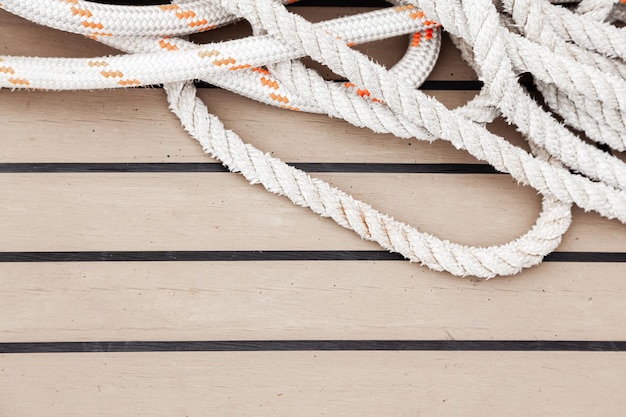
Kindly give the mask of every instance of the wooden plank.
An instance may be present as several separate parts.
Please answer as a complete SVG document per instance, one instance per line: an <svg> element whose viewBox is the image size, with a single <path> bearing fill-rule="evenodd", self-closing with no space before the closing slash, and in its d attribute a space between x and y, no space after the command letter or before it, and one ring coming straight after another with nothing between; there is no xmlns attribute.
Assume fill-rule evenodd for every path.
<svg viewBox="0 0 626 417"><path fill-rule="evenodd" d="M384 415L413 416L515 416L541 415L559 416L620 415L626 407L622 383L626 375L626 353L551 353L444 352L342 352L224 353L93 354L8 355L1 358L0 383L0 408L4 414L16 417L39 416L43 408L49 416L119 415L184 416L207 415L294 415L303 416L338 415L367 417Z"/></svg>
<svg viewBox="0 0 626 417"><path fill-rule="evenodd" d="M0 321L0 342L207 340L333 340L337 339L384 340L402 339L425 340L626 340L626 310L622 307L625 285L622 265L607 263L547 263L527 271L522 276L488 281L455 278L404 262L284 262L191 262L55 263L0 263L0 300L6 320Z"/></svg>
<svg viewBox="0 0 626 417"><path fill-rule="evenodd" d="M144 173L91 174L72 173L68 174L4 174L0 176L1 209L0 228L3 232L0 251L149 250L302 250L377 249L375 244L363 241L351 232L336 225L332 220L323 219L306 209L294 206L287 199L270 194L259 186L252 187L240 175L228 173ZM539 210L539 199L532 189L517 186L513 180L504 175L380 174L339 173L317 175L398 219L417 225L422 230L460 243L485 245L503 243L520 235L532 226ZM583 214L577 210L576 229L565 237L568 251L622 251L626 245L626 230L615 223L592 214Z"/></svg>
<svg viewBox="0 0 626 417"><path fill-rule="evenodd" d="M213 162L181 127L177 118L168 110L166 97L162 90L137 89L124 91L70 92L4 92L0 104L0 119L3 123L3 142L5 150L0 157L1 162ZM391 135L382 135L335 120L330 124L328 116L286 111L252 101L229 92L216 89L201 89L199 94L211 111L219 117L227 128L233 129L247 142L292 162L324 161L328 162L461 163L478 163L467 153L455 150L448 142L439 141L432 143L399 139ZM451 106L457 106L471 99L476 92L435 91L429 93ZM497 133L515 137L503 122L496 124Z"/></svg>

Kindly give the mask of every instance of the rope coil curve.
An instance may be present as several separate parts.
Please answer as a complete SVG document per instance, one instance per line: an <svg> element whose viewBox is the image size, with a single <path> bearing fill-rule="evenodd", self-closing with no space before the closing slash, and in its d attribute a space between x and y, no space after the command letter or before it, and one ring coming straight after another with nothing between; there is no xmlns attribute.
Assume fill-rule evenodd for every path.
<svg viewBox="0 0 626 417"><path fill-rule="evenodd" d="M626 223L626 163L603 149L626 150L626 29L612 23L623 21L626 0L581 0L568 8L543 0L394 0L391 7L314 24L291 12L277 0L180 0L157 6L114 6L79 0L1 0L2 9L38 23L62 30L81 34L127 53L119 56L72 59L0 56L0 88L75 89L119 88L163 84L171 110L179 117L185 129L211 154L232 171L242 173L246 179L334 221L385 248L436 270L485 278L515 274L538 263L560 243L571 222L571 204ZM430 141L443 139L543 194L542 209L532 229L509 243L489 247L470 247L437 238L375 210L369 205L247 144L218 120L198 97L192 80L200 79L276 107L325 114L380 133ZM464 106L451 110L417 90L434 67L440 48L442 26L450 35L468 63L475 69L484 85L479 95ZM406 54L392 69L385 69L350 46L400 35L410 35ZM249 21L255 35L237 40L197 46L183 37L241 20ZM484 125L501 116L519 130L529 142L530 153L489 132ZM298 60L306 55L350 81L343 83L329 82ZM517 82L521 73L531 73L545 103L541 105Z"/></svg>

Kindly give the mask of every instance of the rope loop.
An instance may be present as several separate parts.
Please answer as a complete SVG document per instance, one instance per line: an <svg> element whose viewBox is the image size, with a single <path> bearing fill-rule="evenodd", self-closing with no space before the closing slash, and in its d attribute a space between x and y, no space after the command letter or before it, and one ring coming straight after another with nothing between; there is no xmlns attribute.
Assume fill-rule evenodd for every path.
<svg viewBox="0 0 626 417"><path fill-rule="evenodd" d="M284 0L180 0L157 6L116 6L80 0L2 0L0 8L43 25L84 35L127 53L119 56L70 59L0 56L0 88L32 88L58 90L118 88L163 84L171 110L205 151L248 180L355 231L360 236L434 270L485 278L513 274L537 264L558 246L571 223L571 205L626 223L626 164L612 153L626 151L626 30L617 23L624 21L624 0L582 0L567 7L544 0L392 0L392 7L314 24L289 11ZM197 96L193 80L202 80L262 102L285 109L326 114L379 133L431 141L443 139L543 194L542 209L532 229L509 243L487 247L466 246L438 238L377 211L373 207L253 147L223 125ZM485 86L468 104L452 110L418 90L435 65L441 43L443 26ZM384 68L351 46L399 35L409 35L406 55L391 69ZM235 22L244 18L253 26L253 37L199 46L184 37ZM484 126L500 116L519 130L528 141L530 153L489 132ZM305 55L326 66L348 82L328 81L300 61ZM530 73L543 102L539 102L519 82L520 75Z"/></svg>

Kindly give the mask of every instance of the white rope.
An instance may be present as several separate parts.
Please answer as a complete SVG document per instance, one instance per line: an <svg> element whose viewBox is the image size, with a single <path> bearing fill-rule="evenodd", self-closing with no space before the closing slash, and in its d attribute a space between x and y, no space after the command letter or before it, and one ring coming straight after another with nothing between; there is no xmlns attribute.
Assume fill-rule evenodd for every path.
<svg viewBox="0 0 626 417"><path fill-rule="evenodd" d="M609 9L583 1L578 8L580 15L540 0L503 0L500 14L490 0L420 2L426 15L411 1L396 3L396 7L313 25L271 0L179 1L172 5L135 7L103 5L75 0L2 0L2 8L42 24L90 36L131 54L115 57L68 59L0 57L0 87L18 88L77 89L113 88L164 83L171 109L206 150L232 170L241 172L247 179L358 232L360 236L436 270L488 278L497 275L510 275L537 263L557 246L571 221L570 203L626 222L626 166L622 161L584 142L538 106L516 81L520 72L532 72L550 108L572 126L585 132L590 138L622 151L626 140L624 61L626 42L624 31L601 21L609 20L615 5ZM445 139L543 193L542 212L533 228L521 237L505 245L483 248L462 246L429 235L376 211L370 206L244 143L236 134L225 129L197 97L191 79L201 79L267 103L292 109L324 113L379 132L389 132L401 138ZM432 19L444 24L486 85L479 96L464 107L451 111L414 88L422 83L434 65L440 42L439 27ZM406 56L389 72L347 46L415 31ZM243 17L252 24L255 36L241 40L198 46L176 37L228 23ZM535 157L488 132L483 126L502 114L528 138ZM306 54L351 81L343 85L326 81L296 60Z"/></svg>

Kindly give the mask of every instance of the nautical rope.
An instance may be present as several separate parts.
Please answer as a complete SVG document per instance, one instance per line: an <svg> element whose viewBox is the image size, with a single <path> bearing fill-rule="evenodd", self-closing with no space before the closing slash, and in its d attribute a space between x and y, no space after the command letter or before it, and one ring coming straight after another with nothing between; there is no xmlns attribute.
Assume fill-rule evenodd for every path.
<svg viewBox="0 0 626 417"><path fill-rule="evenodd" d="M261 183L265 188L357 232L362 238L378 242L383 247L436 270L485 278L513 274L538 263L559 244L571 221L571 203L626 223L626 164L588 141L595 141L620 152L626 148L626 31L609 23L623 18L622 5L612 0L584 0L572 10L541 0L447 0L393 1L395 7L314 24L290 12L275 0L183 0L160 6L112 6L77 0L1 0L0 8L41 24L84 35L124 51L127 55L81 59L0 56L0 88L80 89L119 88L163 83L171 108L186 129L211 154L231 170L242 173L251 183ZM543 193L542 211L532 229L510 243L489 247L470 247L439 239L379 212L367 204L243 142L234 132L227 130L195 94L194 79L200 79L263 102L293 110L323 113L378 132L432 141L441 138ZM416 89L434 67L440 44L440 25L444 26L485 85L478 96L466 105L452 111ZM406 56L389 71L350 47L354 44L412 33ZM179 37L230 23L243 17L253 26L254 36L238 40L198 46ZM501 116L514 125L528 139L533 155L486 130L485 124ZM349 80L345 83L328 82L298 61L307 55ZM540 106L518 82L519 75L529 71L552 114Z"/></svg>

